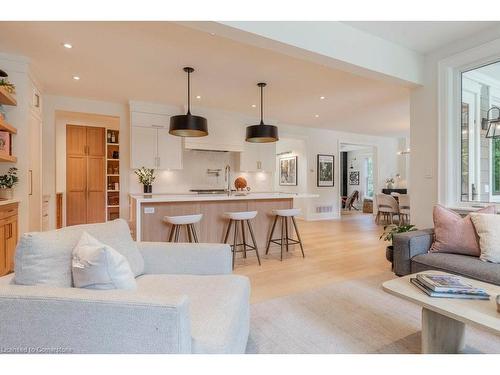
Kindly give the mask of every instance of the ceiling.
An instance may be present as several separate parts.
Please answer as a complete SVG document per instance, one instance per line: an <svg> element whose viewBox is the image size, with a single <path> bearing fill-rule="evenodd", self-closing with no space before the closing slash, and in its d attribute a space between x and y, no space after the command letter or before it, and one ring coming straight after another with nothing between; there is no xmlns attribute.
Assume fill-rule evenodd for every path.
<svg viewBox="0 0 500 375"><path fill-rule="evenodd" d="M186 77L181 67L189 65L197 69L192 75L193 102L200 106L240 112L257 118L260 110L250 105L259 103L259 93L256 83L262 81L269 83L265 93L265 118L284 123L370 134L398 136L409 132L409 90L392 83L363 77L231 40L170 22L0 22L0 51L25 55L31 59L33 72L42 84L44 93L126 103L130 99L178 105L184 105L186 100ZM71 42L73 49L63 49L62 42ZM75 75L80 76L79 82L71 79ZM200 101L193 98L200 94Z"/></svg>
<svg viewBox="0 0 500 375"><path fill-rule="evenodd" d="M500 22L474 21L353 21L344 23L358 29L395 43L422 54L427 54L445 45L462 39L485 30L494 26L500 26Z"/></svg>

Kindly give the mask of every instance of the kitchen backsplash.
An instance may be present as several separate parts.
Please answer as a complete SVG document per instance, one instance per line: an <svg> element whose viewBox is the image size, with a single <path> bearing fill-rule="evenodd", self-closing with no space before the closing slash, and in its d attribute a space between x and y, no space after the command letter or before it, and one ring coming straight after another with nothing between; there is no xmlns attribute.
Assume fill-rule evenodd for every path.
<svg viewBox="0 0 500 375"><path fill-rule="evenodd" d="M191 189L223 189L226 185L224 181L224 168L228 163L231 168L231 178L233 183L238 176L242 176L246 179L251 190L256 192L273 191L273 177L272 173L264 172L240 172L235 170L239 167L239 154L235 152L220 152L187 150L183 152L183 170L166 170L158 171L158 176L153 186L153 191L159 193L183 193L187 192ZM137 178L132 171L130 178L130 193L142 193L142 186L137 182Z"/></svg>

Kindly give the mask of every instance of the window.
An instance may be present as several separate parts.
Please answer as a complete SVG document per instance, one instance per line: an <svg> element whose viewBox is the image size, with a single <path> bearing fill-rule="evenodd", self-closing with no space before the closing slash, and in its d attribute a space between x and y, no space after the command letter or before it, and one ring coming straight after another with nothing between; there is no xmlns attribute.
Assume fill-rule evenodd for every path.
<svg viewBox="0 0 500 375"><path fill-rule="evenodd" d="M485 138L488 127L486 120L488 110L493 106L500 106L500 62L491 64L467 71L462 73L461 82L462 91L461 108L461 183L460 190L462 202L493 202L500 201L500 139Z"/></svg>

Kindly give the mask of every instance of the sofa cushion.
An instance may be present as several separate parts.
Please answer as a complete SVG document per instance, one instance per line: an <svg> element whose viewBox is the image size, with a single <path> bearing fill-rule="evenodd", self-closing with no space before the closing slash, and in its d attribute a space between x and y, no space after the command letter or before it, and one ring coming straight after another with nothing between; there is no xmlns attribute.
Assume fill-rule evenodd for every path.
<svg viewBox="0 0 500 375"><path fill-rule="evenodd" d="M104 290L113 289L126 289L131 290L136 289L136 283L134 275L126 258L111 247L99 241L86 232L84 232L73 251L72 258L72 271L74 286L80 288Z"/></svg>
<svg viewBox="0 0 500 375"><path fill-rule="evenodd" d="M479 239L469 214L463 218L455 212L440 205L436 205L433 210L434 230L434 242L431 247L430 252L451 253L475 256L479 256L480 252ZM489 214L495 214L495 206L490 206L476 211L476 213Z"/></svg>
<svg viewBox="0 0 500 375"><path fill-rule="evenodd" d="M480 259L484 261L496 263L500 263L500 215L483 215L472 213L471 215L471 219L479 236L480 242L479 240L481 252Z"/></svg>
<svg viewBox="0 0 500 375"><path fill-rule="evenodd" d="M119 219L107 223L89 224L66 227L58 230L27 233L21 236L19 243L16 249L15 262L15 283L26 285L48 285L62 287L69 287L73 285L71 268L72 252L84 230L103 243L112 247L126 258L135 276L143 274L144 262L136 244L131 237L128 225L124 220Z"/></svg>
<svg viewBox="0 0 500 375"><path fill-rule="evenodd" d="M209 276L181 275L144 275L137 278L138 292L154 295L162 294L179 295L187 295L189 299L191 325L192 353L244 353L249 333L249 302L250 288L248 278L236 275L217 275Z"/></svg>
<svg viewBox="0 0 500 375"><path fill-rule="evenodd" d="M429 270L437 270L461 275L467 277L490 283L500 285L500 264L489 263L481 261L479 258L465 255L442 253L430 253L418 255L412 258L412 272L419 272Z"/></svg>

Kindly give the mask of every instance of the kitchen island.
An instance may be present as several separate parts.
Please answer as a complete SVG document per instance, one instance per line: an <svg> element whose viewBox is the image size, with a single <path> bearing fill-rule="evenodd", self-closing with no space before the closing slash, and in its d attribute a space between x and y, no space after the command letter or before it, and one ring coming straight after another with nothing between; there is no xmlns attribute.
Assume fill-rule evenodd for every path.
<svg viewBox="0 0 500 375"><path fill-rule="evenodd" d="M270 231L273 218L272 213L273 209L282 209L293 208L293 199L313 198L318 196L311 194L267 193L251 193L244 195L233 194L229 196L225 194L184 194L180 195L170 194L130 194L130 212L133 232L137 241L168 241L169 226L163 222L163 216L171 216L197 214L203 214L202 220L196 224L196 228L200 242L216 243L222 242L229 221L224 217L224 212L249 211L257 211L259 215L252 221L258 247L264 249ZM181 241L187 241L185 237L181 237Z"/></svg>

